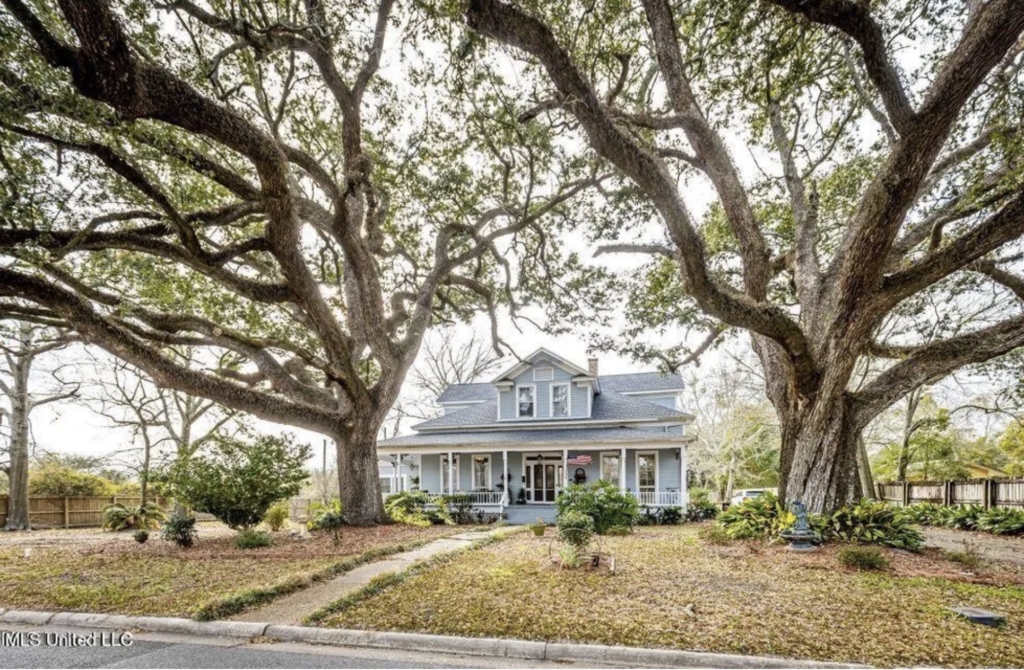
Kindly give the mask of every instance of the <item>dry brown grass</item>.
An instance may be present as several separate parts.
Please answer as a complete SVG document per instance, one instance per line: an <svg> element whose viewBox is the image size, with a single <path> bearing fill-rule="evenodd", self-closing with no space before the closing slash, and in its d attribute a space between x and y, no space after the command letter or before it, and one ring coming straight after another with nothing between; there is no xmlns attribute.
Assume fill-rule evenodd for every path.
<svg viewBox="0 0 1024 670"><path fill-rule="evenodd" d="M1024 571L1018 565L988 564L981 574L970 575L935 549L916 554L884 549L892 569L883 573L856 572L839 567L834 545L814 554L794 554L753 542L716 546L702 542L691 527L643 529L631 537L603 538L603 549L616 557L616 573L557 570L548 558L548 539L522 535L457 559L409 579L326 620L328 626L702 650L867 663L885 666L1018 666L1024 657ZM971 605L1000 611L1010 619L1007 626L998 630L972 624L945 611L946 606ZM695 618L683 611L692 602Z"/></svg>
<svg viewBox="0 0 1024 670"><path fill-rule="evenodd" d="M7 608L178 616L194 616L208 603L226 600L237 594L285 583L305 584L345 559L385 547L413 543L459 532L455 527L416 528L393 525L370 528L343 529L340 544L334 546L329 533L318 533L308 540L293 540L285 533L275 535L273 546L249 550L235 549L234 534L204 538L202 529L196 546L185 550L158 539L156 531L144 546L115 537L104 543L76 544L66 548L31 546L29 556L25 555L26 546L0 547L0 608Z"/></svg>

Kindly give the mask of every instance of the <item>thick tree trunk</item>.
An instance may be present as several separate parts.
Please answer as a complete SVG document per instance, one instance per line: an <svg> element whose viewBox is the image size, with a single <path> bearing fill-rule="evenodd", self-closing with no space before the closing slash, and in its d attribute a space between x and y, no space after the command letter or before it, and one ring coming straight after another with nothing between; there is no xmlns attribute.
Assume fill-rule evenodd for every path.
<svg viewBox="0 0 1024 670"><path fill-rule="evenodd" d="M14 378L14 395L10 399L12 405L9 478L9 488L7 518L4 530L13 531L31 530L29 515L29 414L31 410L31 400L28 393L28 382L31 363L31 359L23 357L17 360L12 371Z"/></svg>
<svg viewBox="0 0 1024 670"><path fill-rule="evenodd" d="M858 468L861 486L861 497L872 499L876 499L876 492L868 454L864 440L862 435L858 435L857 441L858 453Z"/></svg>
<svg viewBox="0 0 1024 670"><path fill-rule="evenodd" d="M858 469L858 443L859 427L854 424L853 416L844 395L831 401L821 400L797 413L787 415L783 425L782 468L780 483L780 495L788 505L795 501L803 502L809 511L819 513L833 510L855 499L860 489Z"/></svg>
<svg viewBox="0 0 1024 670"><path fill-rule="evenodd" d="M356 526L372 526L386 521L383 508L376 449L376 427L358 421L345 435L336 438L340 498L345 519L348 524Z"/></svg>

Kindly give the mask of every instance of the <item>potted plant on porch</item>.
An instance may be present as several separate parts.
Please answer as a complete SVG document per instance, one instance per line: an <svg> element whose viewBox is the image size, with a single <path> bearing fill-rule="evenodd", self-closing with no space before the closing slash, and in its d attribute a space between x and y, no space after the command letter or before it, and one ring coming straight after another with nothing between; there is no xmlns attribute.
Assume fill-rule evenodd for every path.
<svg viewBox="0 0 1024 670"><path fill-rule="evenodd" d="M533 532L536 537L543 537L547 526L545 522L540 518L538 517L533 524L529 526Z"/></svg>

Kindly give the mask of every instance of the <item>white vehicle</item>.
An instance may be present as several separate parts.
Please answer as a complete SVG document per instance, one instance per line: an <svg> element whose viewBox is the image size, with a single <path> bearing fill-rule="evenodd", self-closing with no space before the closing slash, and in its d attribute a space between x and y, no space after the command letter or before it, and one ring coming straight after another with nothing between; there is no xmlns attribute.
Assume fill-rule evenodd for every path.
<svg viewBox="0 0 1024 670"><path fill-rule="evenodd" d="M766 493L766 489L743 489L736 492L730 500L730 505L736 505L763 495Z"/></svg>

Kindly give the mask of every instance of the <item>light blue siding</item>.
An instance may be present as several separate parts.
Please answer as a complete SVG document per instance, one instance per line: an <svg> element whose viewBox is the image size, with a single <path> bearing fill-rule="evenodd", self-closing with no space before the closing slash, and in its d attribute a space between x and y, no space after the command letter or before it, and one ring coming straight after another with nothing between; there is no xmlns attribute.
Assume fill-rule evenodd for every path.
<svg viewBox="0 0 1024 670"><path fill-rule="evenodd" d="M590 415L589 408L588 398L590 391L589 387L578 388L576 384L572 384L570 388L572 407L572 417L578 417L589 418Z"/></svg>
<svg viewBox="0 0 1024 670"><path fill-rule="evenodd" d="M425 454L421 456L420 479L420 486L421 490L432 492L438 492L441 490L440 477L440 456L435 454Z"/></svg>
<svg viewBox="0 0 1024 670"><path fill-rule="evenodd" d="M515 387L508 391L499 392L499 401L501 408L501 419L510 421L551 418L551 384L569 384L570 414L567 418L588 418L588 389L578 388L571 382L573 375L556 366L552 366L552 379L548 381L534 381L534 373L537 368L550 367L546 364L540 363L527 369L512 379L517 386L534 386L535 417L518 417L517 391Z"/></svg>
<svg viewBox="0 0 1024 670"><path fill-rule="evenodd" d="M658 491L678 490L680 486L680 462L676 456L676 448L667 448L654 450L629 448L626 453L625 482L627 490L636 492L637 488L636 465L638 452L656 451L658 455ZM494 491L501 482L502 451L491 452L459 453L460 490L472 491L472 455L485 453L491 457L492 480L490 490ZM434 493L441 491L441 456L437 454L428 454L421 457L420 482L421 489ZM511 475L510 503L514 504L522 486L524 452L508 452L508 469ZM591 464L579 466L569 465L568 473L571 482L577 468L582 468L586 474L588 486L600 478L600 450L570 450L570 455L586 454L592 457ZM604 450L617 453L621 450ZM548 450L544 453L554 453Z"/></svg>
<svg viewBox="0 0 1024 670"><path fill-rule="evenodd" d="M508 391L499 391L500 415L500 420L509 420L514 418L516 414L515 390L514 388Z"/></svg>
<svg viewBox="0 0 1024 670"><path fill-rule="evenodd" d="M512 525L527 525L532 524L539 518L547 524L552 524L555 522L556 512L553 505L538 505L530 504L518 505L512 504L504 510L507 517L507 522ZM548 530L549 535L555 531Z"/></svg>

